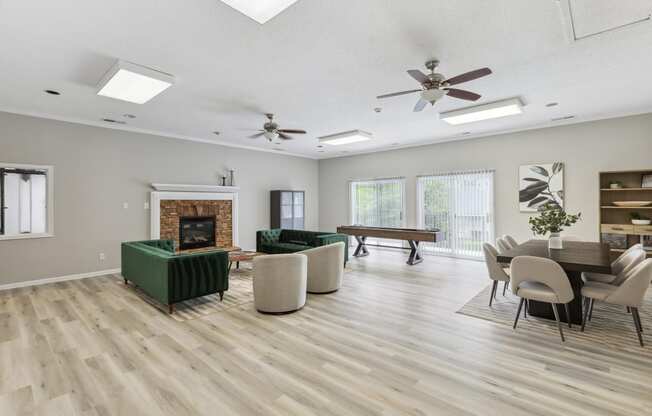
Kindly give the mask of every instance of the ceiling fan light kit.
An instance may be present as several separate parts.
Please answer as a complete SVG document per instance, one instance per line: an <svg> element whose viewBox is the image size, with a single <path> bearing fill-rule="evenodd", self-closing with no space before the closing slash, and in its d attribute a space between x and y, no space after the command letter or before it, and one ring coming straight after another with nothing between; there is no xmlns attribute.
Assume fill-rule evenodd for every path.
<svg viewBox="0 0 652 416"><path fill-rule="evenodd" d="M129 62L118 60L115 64L104 76L98 85L97 95L104 96L120 100L138 104L144 104L174 84L174 77L169 74Z"/></svg>
<svg viewBox="0 0 652 416"><path fill-rule="evenodd" d="M523 113L523 103L518 97L491 103L450 111L440 113L440 119L452 125L457 125L492 119L515 115Z"/></svg>
<svg viewBox="0 0 652 416"><path fill-rule="evenodd" d="M274 120L274 114L269 113L265 115L267 117L268 121L263 125L263 129L260 130L255 134L248 138L255 139L264 136L270 143L278 139L286 140L290 140L293 138L288 134L304 134L308 133L304 130L298 129L281 129L279 125ZM280 142L275 143L280 145Z"/></svg>
<svg viewBox="0 0 652 416"><path fill-rule="evenodd" d="M358 130L349 131L326 136L320 137L319 140L320 143L327 144L332 146L336 146L349 144L371 140L373 136L372 134L364 131Z"/></svg>

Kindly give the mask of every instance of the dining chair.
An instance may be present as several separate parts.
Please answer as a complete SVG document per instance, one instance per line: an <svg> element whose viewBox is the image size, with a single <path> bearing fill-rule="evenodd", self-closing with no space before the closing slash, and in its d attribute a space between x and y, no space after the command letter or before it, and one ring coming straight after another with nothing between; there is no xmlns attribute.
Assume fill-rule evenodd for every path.
<svg viewBox="0 0 652 416"><path fill-rule="evenodd" d="M510 244L503 238L497 238L496 241L496 245L498 249L499 253L503 253L511 249L512 248Z"/></svg>
<svg viewBox="0 0 652 416"><path fill-rule="evenodd" d="M583 297L584 311L581 331L584 331L587 321L588 315L595 301L624 306L628 307L631 311L640 344L643 348L644 344L642 334L643 330L641 321L639 311L651 282L652 282L652 259L646 259L628 272L623 282L619 285L596 282L589 282L584 285L581 291Z"/></svg>
<svg viewBox="0 0 652 416"><path fill-rule="evenodd" d="M503 295L505 295L506 288L510 280L509 274L502 265L497 260L498 252L495 247L488 243L483 243L483 251L486 264L490 279L494 282L493 283L489 303L489 307L491 307L492 303L495 298L498 285L499 282L504 282Z"/></svg>
<svg viewBox="0 0 652 416"><path fill-rule="evenodd" d="M631 247L624 252L615 260L611 264L611 274L584 272L582 274L582 278L583 282L594 281L605 283L611 283L620 275L632 269L646 258L646 254L641 244L639 243Z"/></svg>
<svg viewBox="0 0 652 416"><path fill-rule="evenodd" d="M509 244L510 248L514 248L518 246L519 245L515 238L510 235L504 235L502 238Z"/></svg>
<svg viewBox="0 0 652 416"><path fill-rule="evenodd" d="M567 275L558 263L550 259L531 256L518 256L511 261L511 286L513 293L521 298L515 319L513 328L516 329L520 313L524 303L527 300L537 301L551 304L562 342L565 340L559 315L557 304L564 304L569 327L571 327L569 304L575 297Z"/></svg>

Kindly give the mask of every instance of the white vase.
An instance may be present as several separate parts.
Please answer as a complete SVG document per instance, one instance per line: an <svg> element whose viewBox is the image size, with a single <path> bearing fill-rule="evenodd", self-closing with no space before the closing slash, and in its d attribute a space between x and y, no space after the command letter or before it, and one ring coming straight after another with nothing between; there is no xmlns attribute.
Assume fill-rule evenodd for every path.
<svg viewBox="0 0 652 416"><path fill-rule="evenodd" d="M549 240L549 249L562 249L563 247L563 241L560 235L560 233L550 233Z"/></svg>

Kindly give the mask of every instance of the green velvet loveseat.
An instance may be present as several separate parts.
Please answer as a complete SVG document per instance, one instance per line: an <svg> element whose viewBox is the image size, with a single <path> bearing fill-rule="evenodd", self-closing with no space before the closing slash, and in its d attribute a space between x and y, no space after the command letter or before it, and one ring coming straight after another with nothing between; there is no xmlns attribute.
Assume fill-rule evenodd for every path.
<svg viewBox="0 0 652 416"><path fill-rule="evenodd" d="M348 260L348 236L343 234L298 230L276 229L257 231L256 242L257 251L262 253L273 254L293 253L298 252L312 248L340 242L345 242L345 264Z"/></svg>
<svg viewBox="0 0 652 416"><path fill-rule="evenodd" d="M130 281L144 291L147 295L161 303L168 306L170 314L174 311L174 304L183 301L211 294L219 293L222 300L224 291L228 290L228 252L214 251L202 253L175 254L173 240L149 240L151 241L126 242L121 245L122 275L126 283Z"/></svg>

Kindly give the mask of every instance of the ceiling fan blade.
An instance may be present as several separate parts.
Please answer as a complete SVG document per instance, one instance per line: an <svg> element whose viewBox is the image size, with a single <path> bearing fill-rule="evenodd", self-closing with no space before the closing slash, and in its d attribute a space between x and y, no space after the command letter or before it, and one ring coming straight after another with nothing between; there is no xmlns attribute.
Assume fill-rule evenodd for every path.
<svg viewBox="0 0 652 416"><path fill-rule="evenodd" d="M481 95L469 91L452 88L448 88L450 89L446 89L449 96L460 99L472 101L477 101L480 97L481 99Z"/></svg>
<svg viewBox="0 0 652 416"><path fill-rule="evenodd" d="M456 76L445 81L449 85L454 85L470 81L479 78L483 77L492 73L492 72L488 67L483 68L472 71Z"/></svg>
<svg viewBox="0 0 652 416"><path fill-rule="evenodd" d="M406 91L393 93L377 96L377 99L380 99L392 97L409 94L422 91L421 89L414 89L416 90L412 90Z"/></svg>
<svg viewBox="0 0 652 416"><path fill-rule="evenodd" d="M255 139L260 137L264 135L264 132L262 132L249 136L250 139Z"/></svg>
<svg viewBox="0 0 652 416"><path fill-rule="evenodd" d="M421 99L420 99L415 106L413 111L415 112L419 112L423 110L426 106L428 103L428 101Z"/></svg>
<svg viewBox="0 0 652 416"><path fill-rule="evenodd" d="M292 140L293 138L279 131L278 134L280 139L287 140Z"/></svg>
<svg viewBox="0 0 652 416"><path fill-rule="evenodd" d="M429 82L430 80L424 73L419 70L408 70L407 73L413 78L421 84L423 84Z"/></svg>
<svg viewBox="0 0 652 416"><path fill-rule="evenodd" d="M278 129L280 130L276 130L280 133L303 134L307 134L308 133L304 130L298 129Z"/></svg>

